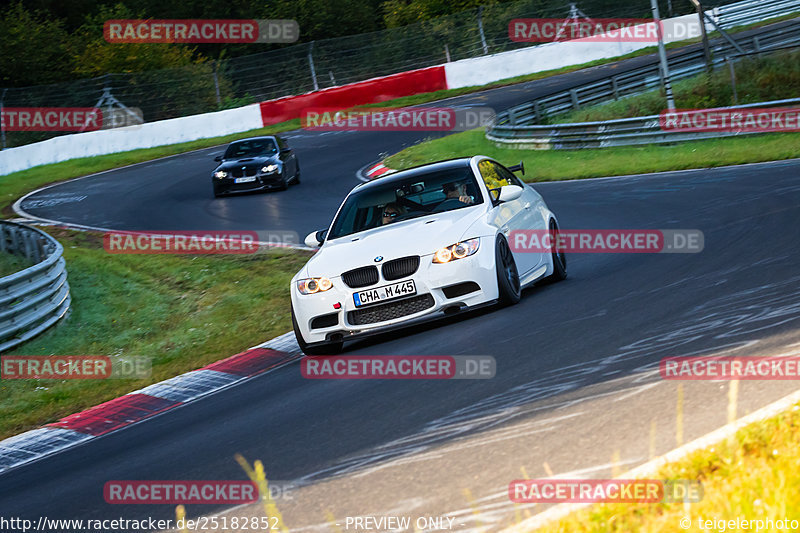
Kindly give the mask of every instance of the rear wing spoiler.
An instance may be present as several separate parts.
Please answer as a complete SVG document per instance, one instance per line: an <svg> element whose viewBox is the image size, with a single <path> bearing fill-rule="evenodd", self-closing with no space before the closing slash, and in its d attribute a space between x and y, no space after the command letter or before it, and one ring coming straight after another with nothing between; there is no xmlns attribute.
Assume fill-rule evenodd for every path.
<svg viewBox="0 0 800 533"><path fill-rule="evenodd" d="M524 165L522 161L521 161L516 165L507 167L509 168L507 169L513 172L519 172L523 175L525 174Z"/></svg>

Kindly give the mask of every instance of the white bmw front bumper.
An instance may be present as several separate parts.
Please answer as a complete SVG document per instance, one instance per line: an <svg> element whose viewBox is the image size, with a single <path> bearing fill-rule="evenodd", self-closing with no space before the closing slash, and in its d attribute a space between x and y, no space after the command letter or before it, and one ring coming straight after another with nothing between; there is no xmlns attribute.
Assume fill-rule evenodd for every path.
<svg viewBox="0 0 800 533"><path fill-rule="evenodd" d="M339 273L330 278L333 285L330 290L309 294L302 294L298 291L296 280L292 282L291 299L298 326L306 343L310 344L370 334L399 327L423 318L434 318L449 309L474 307L496 300L498 296L494 243L492 239L483 237L477 252L470 256L441 264L432 262L433 254L421 256L418 269L410 276L388 281L384 279L378 266L379 278L377 283L365 287L351 288L347 286ZM356 307L354 299L354 293L402 282L410 279L414 281L416 294ZM385 262L395 258L387 258Z"/></svg>

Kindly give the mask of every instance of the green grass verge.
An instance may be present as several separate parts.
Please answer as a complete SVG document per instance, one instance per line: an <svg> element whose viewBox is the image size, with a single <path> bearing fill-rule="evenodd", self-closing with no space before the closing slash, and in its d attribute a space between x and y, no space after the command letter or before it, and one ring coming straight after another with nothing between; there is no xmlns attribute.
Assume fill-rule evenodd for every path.
<svg viewBox="0 0 800 533"><path fill-rule="evenodd" d="M289 280L309 257L309 252L278 250L245 255L122 255L105 253L100 234L47 229L63 244L73 302L71 315L42 335L3 355L117 355L152 357L152 377L148 380L0 380L0 439L46 423L148 385L219 360L291 330L289 310Z"/></svg>
<svg viewBox="0 0 800 533"><path fill-rule="evenodd" d="M794 158L800 156L800 133L770 134L705 140L673 145L657 145L575 150L521 150L497 147L486 139L481 128L428 141L408 148L388 158L385 163L391 168L402 169L438 160L479 154L489 156L507 164L514 164L520 160L524 161L526 172L525 181L544 181L585 178L711 167Z"/></svg>
<svg viewBox="0 0 800 533"><path fill-rule="evenodd" d="M717 68L711 75L700 75L675 83L672 88L677 109L689 109L722 107L798 97L798 88L800 84L800 50L777 52L760 58L753 56L736 63L736 85L737 97L735 102L728 67ZM664 95L657 90L561 115L551 116L549 122L580 122L601 121L627 117L657 115L665 109Z"/></svg>
<svg viewBox="0 0 800 533"><path fill-rule="evenodd" d="M30 262L23 258L18 256L2 252L0 252L0 277L11 275L32 265Z"/></svg>
<svg viewBox="0 0 800 533"><path fill-rule="evenodd" d="M704 493L702 501L696 503L612 504L599 504L575 513L538 531L547 532L644 532L648 533L686 531L724 531L718 526L711 528L705 522L701 528L700 519L734 520L743 518L749 520L770 519L774 522L785 518L800 520L800 452L800 406L795 406L790 410L773 418L753 424L739 431L735 437L707 449L693 453L684 459L662 469L653 479L696 479L702 482ZM681 528L680 521L688 517L692 526L687 529ZM788 531L788 528L770 528L761 531Z"/></svg>

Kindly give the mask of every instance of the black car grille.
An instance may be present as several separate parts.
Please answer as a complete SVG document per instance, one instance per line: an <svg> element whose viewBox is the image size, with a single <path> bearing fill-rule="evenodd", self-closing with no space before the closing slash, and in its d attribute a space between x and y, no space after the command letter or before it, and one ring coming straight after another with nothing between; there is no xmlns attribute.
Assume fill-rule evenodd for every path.
<svg viewBox="0 0 800 533"><path fill-rule="evenodd" d="M435 304L434 298L429 294L425 294L406 299L374 306L364 309L360 309L348 312L348 322L353 325L361 325L387 321L420 312L431 307Z"/></svg>
<svg viewBox="0 0 800 533"><path fill-rule="evenodd" d="M246 166L244 170L240 167L233 168L231 172L232 177L236 178L241 177L248 176L255 176L257 173L258 165L252 165L250 166Z"/></svg>
<svg viewBox="0 0 800 533"><path fill-rule="evenodd" d="M420 260L420 256L409 256L386 262L382 267L382 274L384 279L388 281L394 280L409 276L415 273L419 266Z"/></svg>
<svg viewBox="0 0 800 533"><path fill-rule="evenodd" d="M354 269L344 273L341 276L346 285L351 288L358 288L372 285L378 282L378 271L376 266L368 266Z"/></svg>

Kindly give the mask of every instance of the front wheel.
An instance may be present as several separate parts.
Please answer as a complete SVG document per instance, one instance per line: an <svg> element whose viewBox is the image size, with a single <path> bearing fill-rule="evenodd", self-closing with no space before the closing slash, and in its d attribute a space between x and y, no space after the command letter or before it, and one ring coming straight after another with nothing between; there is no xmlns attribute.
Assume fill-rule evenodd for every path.
<svg viewBox="0 0 800 533"><path fill-rule="evenodd" d="M284 175L279 190L284 191L288 189L289 185L289 178Z"/></svg>
<svg viewBox="0 0 800 533"><path fill-rule="evenodd" d="M506 238L499 234L496 239L495 256L495 263L496 267L500 306L506 306L515 304L519 302L521 298L521 286L518 272L513 255L509 247Z"/></svg>
<svg viewBox="0 0 800 533"><path fill-rule="evenodd" d="M558 227L555 220L551 220L549 226L551 237L552 248L551 257L553 265L553 273L544 280L549 283L560 281L566 279L567 275L567 263L565 251L558 249L556 235L558 231Z"/></svg>
<svg viewBox="0 0 800 533"><path fill-rule="evenodd" d="M306 343L298 326L293 309L292 307L291 312L292 324L298 345L303 353L310 356L331 355L337 355L342 351L343 345L343 341L334 342L312 346Z"/></svg>

